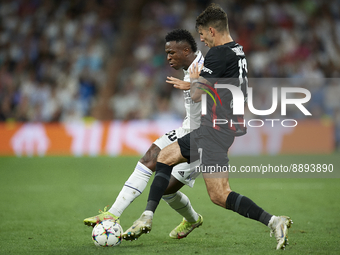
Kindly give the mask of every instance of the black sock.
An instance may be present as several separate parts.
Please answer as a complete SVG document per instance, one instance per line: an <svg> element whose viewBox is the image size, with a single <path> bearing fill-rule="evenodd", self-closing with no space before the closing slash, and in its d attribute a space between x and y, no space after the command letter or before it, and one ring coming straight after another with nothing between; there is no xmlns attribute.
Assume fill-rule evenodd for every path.
<svg viewBox="0 0 340 255"><path fill-rule="evenodd" d="M164 193L169 183L170 178L173 167L159 162L157 162L156 167L156 173L150 189L148 200L148 202L145 210L149 210L155 212L160 200Z"/></svg>
<svg viewBox="0 0 340 255"><path fill-rule="evenodd" d="M265 211L254 203L252 200L235 192L232 191L228 196L226 202L226 209L228 209L238 213L243 216L249 218L259 221L268 226L268 224L272 215Z"/></svg>

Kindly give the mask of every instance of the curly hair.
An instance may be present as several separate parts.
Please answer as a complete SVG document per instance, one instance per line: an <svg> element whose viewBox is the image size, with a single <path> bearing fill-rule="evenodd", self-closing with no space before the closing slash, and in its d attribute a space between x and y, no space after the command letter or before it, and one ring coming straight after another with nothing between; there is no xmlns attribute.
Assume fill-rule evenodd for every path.
<svg viewBox="0 0 340 255"><path fill-rule="evenodd" d="M197 31L199 27L207 28L205 27L211 26L215 28L218 32L222 32L226 31L229 32L228 22L228 18L226 13L218 4L212 3L196 18L196 29Z"/></svg>
<svg viewBox="0 0 340 255"><path fill-rule="evenodd" d="M165 38L166 42L175 41L178 43L179 42L187 42L190 46L192 51L195 52L197 51L197 46L196 42L190 32L184 29L177 29L168 33Z"/></svg>

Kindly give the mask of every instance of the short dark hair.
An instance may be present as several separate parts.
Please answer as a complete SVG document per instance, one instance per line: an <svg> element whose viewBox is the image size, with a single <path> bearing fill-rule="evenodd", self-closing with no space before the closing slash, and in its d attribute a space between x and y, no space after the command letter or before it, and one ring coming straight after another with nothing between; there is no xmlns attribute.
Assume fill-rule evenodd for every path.
<svg viewBox="0 0 340 255"><path fill-rule="evenodd" d="M217 4L213 3L212 2L196 19L196 29L197 31L200 26L205 28L209 26L211 26L215 28L218 32L222 32L227 31L229 34L228 19L226 12Z"/></svg>
<svg viewBox="0 0 340 255"><path fill-rule="evenodd" d="M190 32L184 29L175 29L167 34L165 38L166 42L175 41L178 43L183 41L188 43L190 46L192 51L195 52L197 51L197 46L196 42Z"/></svg>

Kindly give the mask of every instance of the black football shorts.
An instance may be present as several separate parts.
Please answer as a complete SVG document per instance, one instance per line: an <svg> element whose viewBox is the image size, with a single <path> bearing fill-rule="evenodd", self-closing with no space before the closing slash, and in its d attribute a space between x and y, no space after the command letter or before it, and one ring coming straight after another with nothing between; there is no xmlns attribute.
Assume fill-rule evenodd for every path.
<svg viewBox="0 0 340 255"><path fill-rule="evenodd" d="M199 128L184 136L178 139L178 144L179 144L182 156L188 160L188 163L193 162L198 159L200 159L200 163L206 166L213 166L217 165L223 166L227 166L229 161L228 156L228 151L231 145L233 144L235 137L231 135L223 133L218 131L213 128L205 126L200 126Z"/></svg>

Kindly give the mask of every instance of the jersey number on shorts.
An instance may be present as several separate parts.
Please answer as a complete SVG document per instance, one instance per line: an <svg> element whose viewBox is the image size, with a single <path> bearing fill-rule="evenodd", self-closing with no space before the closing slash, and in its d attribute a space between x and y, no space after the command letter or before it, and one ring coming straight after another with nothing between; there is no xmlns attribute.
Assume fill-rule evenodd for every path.
<svg viewBox="0 0 340 255"><path fill-rule="evenodd" d="M173 130L165 134L167 135L169 140L172 141L172 142L177 140L176 132L177 131Z"/></svg>
<svg viewBox="0 0 340 255"><path fill-rule="evenodd" d="M199 158L199 164L201 167L202 163L202 158L203 148L198 148Z"/></svg>

